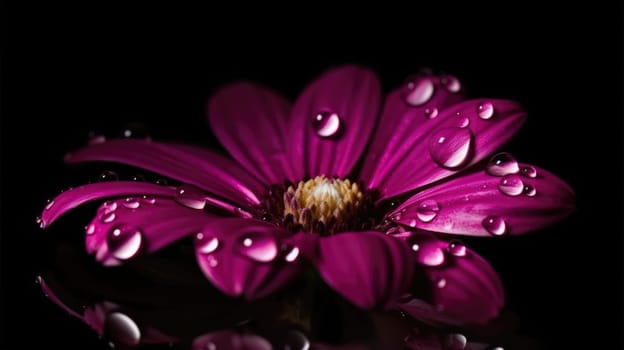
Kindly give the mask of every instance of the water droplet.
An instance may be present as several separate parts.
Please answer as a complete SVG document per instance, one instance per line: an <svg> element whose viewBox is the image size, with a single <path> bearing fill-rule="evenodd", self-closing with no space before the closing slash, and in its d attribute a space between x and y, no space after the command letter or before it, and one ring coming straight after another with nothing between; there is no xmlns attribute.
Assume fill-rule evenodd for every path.
<svg viewBox="0 0 624 350"><path fill-rule="evenodd" d="M429 101L433 95L435 88L434 84L430 78L418 78L418 79L411 81L406 85L406 89L404 94L404 98L405 102L412 106L419 106Z"/></svg>
<svg viewBox="0 0 624 350"><path fill-rule="evenodd" d="M446 76L441 77L441 81L442 85L444 85L449 92L456 93L460 91L461 89L461 84L459 80L454 76L450 75L446 75Z"/></svg>
<svg viewBox="0 0 624 350"><path fill-rule="evenodd" d="M100 181L115 181L119 180L119 179L118 175L115 172L108 170L101 173L98 179Z"/></svg>
<svg viewBox="0 0 624 350"><path fill-rule="evenodd" d="M522 193L524 188L524 185L521 179L518 175L515 175L507 175L502 178L499 183L498 187L501 192L506 195L511 196L516 196Z"/></svg>
<svg viewBox="0 0 624 350"><path fill-rule="evenodd" d="M133 176L132 180L134 181L141 182L145 182L146 180L146 178L142 175L138 174L134 176Z"/></svg>
<svg viewBox="0 0 624 350"><path fill-rule="evenodd" d="M238 207L237 206L234 210L234 213L239 216L245 218L252 218L253 216L252 214L242 208Z"/></svg>
<svg viewBox="0 0 624 350"><path fill-rule="evenodd" d="M416 214L418 218L422 221L426 223L430 222L436 217L440 210L439 204L435 200L431 199L427 199L420 202L416 210Z"/></svg>
<svg viewBox="0 0 624 350"><path fill-rule="evenodd" d="M437 108L433 107L431 108L426 108L424 111L425 116L429 119L433 119L437 117L439 112Z"/></svg>
<svg viewBox="0 0 624 350"><path fill-rule="evenodd" d="M44 210L46 210L46 211L51 209L55 202L53 202L55 201L54 200L50 200L50 199L46 201L46 206L45 204Z"/></svg>
<svg viewBox="0 0 624 350"><path fill-rule="evenodd" d="M43 281L43 279L39 274L37 277L36 275L35 282L37 285L41 285Z"/></svg>
<svg viewBox="0 0 624 350"><path fill-rule="evenodd" d="M143 203L150 204L155 204L156 202L156 198L154 196L144 195L142 198Z"/></svg>
<svg viewBox="0 0 624 350"><path fill-rule="evenodd" d="M310 350L310 343L306 336L302 332L295 330L289 330L285 335L279 344L278 349L289 350Z"/></svg>
<svg viewBox="0 0 624 350"><path fill-rule="evenodd" d="M105 202L104 202L101 208L102 211L108 213L115 211L117 209L118 205L116 201L107 201Z"/></svg>
<svg viewBox="0 0 624 350"><path fill-rule="evenodd" d="M534 187L530 185L525 185L523 191L523 193L527 196L531 197L535 196L537 192L535 188L536 187Z"/></svg>
<svg viewBox="0 0 624 350"><path fill-rule="evenodd" d="M451 240L448 245L447 250L450 254L455 256L462 257L466 255L466 246L459 240Z"/></svg>
<svg viewBox="0 0 624 350"><path fill-rule="evenodd" d="M458 127L463 128L465 128L469 126L470 124L470 119L467 117L463 117L459 116L460 119L459 120Z"/></svg>
<svg viewBox="0 0 624 350"><path fill-rule="evenodd" d="M206 196L204 192L192 185L185 184L178 187L176 191L175 200L179 203L190 208L197 209L203 209L206 204Z"/></svg>
<svg viewBox="0 0 624 350"><path fill-rule="evenodd" d="M414 243L414 245L413 243L411 247L412 249L412 250L416 252L419 251L420 247L420 245L416 243Z"/></svg>
<svg viewBox="0 0 624 350"><path fill-rule="evenodd" d="M168 181L166 179L160 178L155 181L155 184L163 186L167 186L168 185Z"/></svg>
<svg viewBox="0 0 624 350"><path fill-rule="evenodd" d="M122 205L127 208L132 209L136 209L140 207L140 203L138 198L131 197L127 197L123 202Z"/></svg>
<svg viewBox="0 0 624 350"><path fill-rule="evenodd" d="M239 248L242 254L254 260L261 262L270 262L278 255L278 247L274 238L270 236L257 234L249 234L241 237Z"/></svg>
<svg viewBox="0 0 624 350"><path fill-rule="evenodd" d="M518 173L520 170L517 162L513 156L509 153L502 152L495 155L491 157L486 167L486 172L490 175L497 176L501 176Z"/></svg>
<svg viewBox="0 0 624 350"><path fill-rule="evenodd" d="M201 233L197 233L195 236L196 241L195 243L198 251L203 254L209 254L213 253L220 247L220 243L218 238L208 234Z"/></svg>
<svg viewBox="0 0 624 350"><path fill-rule="evenodd" d="M505 234L507 230L507 226L505 221L501 218L497 216L488 216L482 220L482 225L486 231L495 236L500 236Z"/></svg>
<svg viewBox="0 0 624 350"><path fill-rule="evenodd" d="M261 220L264 221L271 221L272 218L270 214L264 214L261 216Z"/></svg>
<svg viewBox="0 0 624 350"><path fill-rule="evenodd" d="M127 138L150 139L149 134L145 125L141 123L134 122L128 124L120 133L120 137Z"/></svg>
<svg viewBox="0 0 624 350"><path fill-rule="evenodd" d="M485 350L504 350L504 348L499 346L495 346L493 347L489 347Z"/></svg>
<svg viewBox="0 0 624 350"><path fill-rule="evenodd" d="M109 223L115 220L116 216L117 215L113 212L107 212L103 214L100 219L100 222L105 223Z"/></svg>
<svg viewBox="0 0 624 350"><path fill-rule="evenodd" d="M88 137L88 145L92 145L99 144L106 142L106 138L105 136L100 134L96 134L95 132L89 132Z"/></svg>
<svg viewBox="0 0 624 350"><path fill-rule="evenodd" d="M219 264L219 260L218 262L217 258L212 255L209 255L207 258L209 266L213 267L217 267Z"/></svg>
<svg viewBox="0 0 624 350"><path fill-rule="evenodd" d="M342 127L342 122L340 117L337 113L326 111L324 111L319 113L314 116L313 125L315 131L317 135L324 138L328 138L337 136L340 132Z"/></svg>
<svg viewBox="0 0 624 350"><path fill-rule="evenodd" d="M94 233L95 233L96 227L94 223L90 223L86 228L85 230L86 234L90 235Z"/></svg>
<svg viewBox="0 0 624 350"><path fill-rule="evenodd" d="M441 248L437 239L431 236L423 234L418 234L407 239L413 251L417 253L417 261L422 264L428 266L439 266L443 264L446 259L444 251Z"/></svg>
<svg viewBox="0 0 624 350"><path fill-rule="evenodd" d="M141 335L140 329L137 325L131 318L124 314L119 312L112 312L106 316L103 327L103 331L106 337L112 341L126 345L137 345L140 343Z"/></svg>
<svg viewBox="0 0 624 350"><path fill-rule="evenodd" d="M39 216L38 215L35 219L35 222L40 226L38 227L43 228L45 227L45 223L44 223L42 218Z"/></svg>
<svg viewBox="0 0 624 350"><path fill-rule="evenodd" d="M443 288L446 287L447 283L447 280L444 278L438 278L436 282L436 286L439 288Z"/></svg>
<svg viewBox="0 0 624 350"><path fill-rule="evenodd" d="M285 260L288 262L293 262L298 258L300 253L300 249L299 248L295 246L285 255Z"/></svg>
<svg viewBox="0 0 624 350"><path fill-rule="evenodd" d="M107 242L109 250L114 257L121 260L127 260L137 255L142 247L143 241L143 236L141 231L137 228L131 225L123 224L125 225L119 225L112 228L107 236Z"/></svg>
<svg viewBox="0 0 624 350"><path fill-rule="evenodd" d="M535 178L537 175L537 171L533 166L527 165L529 166L523 166L521 169L521 174L527 177L531 178Z"/></svg>
<svg viewBox="0 0 624 350"><path fill-rule="evenodd" d="M493 104L489 102L486 102L481 104L477 107L477 113L479 117L480 118L486 120L491 119L494 113L494 108Z"/></svg>
<svg viewBox="0 0 624 350"><path fill-rule="evenodd" d="M470 150L472 143L472 134L469 129L465 128L444 128L437 131L432 134L429 145L429 151L432 158L439 166L451 169L457 168L465 164L469 157Z"/></svg>
<svg viewBox="0 0 624 350"><path fill-rule="evenodd" d="M447 350L461 350L465 349L467 343L467 339L464 335L457 333L453 334L450 334L446 336L444 343L444 349Z"/></svg>

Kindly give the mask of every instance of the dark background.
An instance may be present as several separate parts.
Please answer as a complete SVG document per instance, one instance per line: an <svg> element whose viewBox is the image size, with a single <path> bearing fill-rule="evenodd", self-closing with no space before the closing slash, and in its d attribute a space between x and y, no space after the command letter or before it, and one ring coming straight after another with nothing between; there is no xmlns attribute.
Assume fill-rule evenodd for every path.
<svg viewBox="0 0 624 350"><path fill-rule="evenodd" d="M76 232L40 231L33 220L47 199L71 183L71 172L62 162L63 153L82 145L91 129L112 135L131 122L145 123L154 139L174 139L216 145L204 121L204 107L207 97L221 84L241 78L262 82L294 98L306 83L330 66L355 62L375 68L387 91L424 66L458 75L470 97L488 96L515 99L527 107L530 120L506 149L520 159L549 169L568 182L577 191L578 209L568 220L537 233L520 237L475 242L477 249L493 263L507 285L508 307L520 316L522 333L542 341L549 348L622 348L622 157L622 9L569 8L562 9L473 7L450 10L450 5L432 8L374 10L374 16L343 14L329 9L316 16L300 17L300 11L273 17L257 14L251 19L241 14L190 9L184 13L168 8L139 7L135 8L35 6L2 5L2 161L1 310L0 345L7 350L11 341L27 341L26 348L61 347L95 348L103 345L88 328L44 300L33 281L50 249L43 234L82 235L82 222L72 226Z"/></svg>

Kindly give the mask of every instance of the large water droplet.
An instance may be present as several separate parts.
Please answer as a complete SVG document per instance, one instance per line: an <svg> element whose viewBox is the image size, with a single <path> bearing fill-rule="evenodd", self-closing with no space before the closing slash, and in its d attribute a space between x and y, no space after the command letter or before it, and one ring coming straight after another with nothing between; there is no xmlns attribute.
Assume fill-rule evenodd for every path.
<svg viewBox="0 0 624 350"><path fill-rule="evenodd" d="M497 216L488 216L482 220L482 225L486 231L495 236L499 236L504 235L507 231L507 225L505 221L501 217Z"/></svg>
<svg viewBox="0 0 624 350"><path fill-rule="evenodd" d="M494 113L494 108L493 104L489 102L487 102L480 104L477 108L477 113L480 118L486 120L491 119Z"/></svg>
<svg viewBox="0 0 624 350"><path fill-rule="evenodd" d="M416 209L416 214L418 218L422 221L427 223L432 221L437 215L440 210L439 204L435 200L431 199L427 199L420 202Z"/></svg>
<svg viewBox="0 0 624 350"><path fill-rule="evenodd" d="M461 84L459 80L454 76L450 75L446 75L446 76L441 77L441 84L445 86L447 90L453 93L458 93L461 89Z"/></svg>
<svg viewBox="0 0 624 350"><path fill-rule="evenodd" d="M101 224L102 223L110 223L115 220L116 216L117 215L113 212L104 212L100 219Z"/></svg>
<svg viewBox="0 0 624 350"><path fill-rule="evenodd" d="M408 242L412 248L417 254L417 261L422 264L428 266L439 266L443 264L446 259L444 251L441 248L437 240L433 237L424 234L422 235L416 235L409 238Z"/></svg>
<svg viewBox="0 0 624 350"><path fill-rule="evenodd" d="M431 108L426 108L424 111L425 116L429 119L433 119L437 117L439 112L437 108L433 107Z"/></svg>
<svg viewBox="0 0 624 350"><path fill-rule="evenodd" d="M463 128L452 127L441 129L433 133L430 139L429 147L429 151L432 158L439 166L451 169L457 168L465 164L469 157L470 150L472 143L472 134L469 129Z"/></svg>
<svg viewBox="0 0 624 350"><path fill-rule="evenodd" d="M529 165L527 166L523 166L521 169L521 174L527 177L531 178L535 178L537 175L537 171L535 168L535 167Z"/></svg>
<svg viewBox="0 0 624 350"><path fill-rule="evenodd" d="M526 196L533 197L537 194L536 188L530 185L525 185L523 191L523 192Z"/></svg>
<svg viewBox="0 0 624 350"><path fill-rule="evenodd" d="M498 187L501 192L506 195L511 196L516 196L521 194L524 188L524 184L521 179L518 175L512 175L507 175L502 178L499 183Z"/></svg>
<svg viewBox="0 0 624 350"><path fill-rule="evenodd" d="M459 240L451 240L448 245L447 250L450 254L455 256L462 257L466 255L466 246Z"/></svg>
<svg viewBox="0 0 624 350"><path fill-rule="evenodd" d="M204 192L192 185L185 184L178 187L176 193L175 200L179 203L190 208L197 209L203 209L206 204L206 196Z"/></svg>
<svg viewBox="0 0 624 350"><path fill-rule="evenodd" d="M101 173L98 179L100 181L115 181L119 180L119 179L118 175L115 172L108 170Z"/></svg>
<svg viewBox="0 0 624 350"><path fill-rule="evenodd" d="M195 236L196 242L196 246L198 251L203 254L210 254L216 251L220 247L220 243L217 237L207 234L201 233L197 233Z"/></svg>
<svg viewBox="0 0 624 350"><path fill-rule="evenodd" d="M143 236L141 231L132 225L124 224L113 227L109 232L107 236L107 242L109 250L114 257L121 260L127 260L137 255L142 247L143 241Z"/></svg>
<svg viewBox="0 0 624 350"><path fill-rule="evenodd" d="M405 102L412 106L419 106L429 101L434 93L435 87L431 79L429 78L419 78L406 84L406 89L404 93L404 98Z"/></svg>
<svg viewBox="0 0 624 350"><path fill-rule="evenodd" d="M106 320L104 321L103 330L105 337L115 342L127 345L139 345L141 338L141 333L139 328L135 322L131 318L124 314L119 312L112 312L106 316Z"/></svg>
<svg viewBox="0 0 624 350"><path fill-rule="evenodd" d="M464 335L457 333L453 334L450 334L446 336L444 343L444 349L447 350L461 350L465 349L467 343L467 339Z"/></svg>
<svg viewBox="0 0 624 350"><path fill-rule="evenodd" d="M138 198L131 197L127 197L123 202L122 205L127 208L132 209L136 209L140 207L140 203Z"/></svg>
<svg viewBox="0 0 624 350"><path fill-rule="evenodd" d="M247 234L242 237L239 243L239 249L242 254L254 260L261 262L270 262L278 255L278 247L274 238L270 236L257 234Z"/></svg>
<svg viewBox="0 0 624 350"><path fill-rule="evenodd" d="M501 176L518 173L520 170L517 162L513 156L509 153L502 152L495 155L491 157L486 167L486 172L491 175L496 176Z"/></svg>
<svg viewBox="0 0 624 350"><path fill-rule="evenodd" d="M319 113L314 116L313 125L315 131L317 135L324 138L328 138L337 136L341 132L342 126L342 122L340 117L337 113L326 111L324 111Z"/></svg>

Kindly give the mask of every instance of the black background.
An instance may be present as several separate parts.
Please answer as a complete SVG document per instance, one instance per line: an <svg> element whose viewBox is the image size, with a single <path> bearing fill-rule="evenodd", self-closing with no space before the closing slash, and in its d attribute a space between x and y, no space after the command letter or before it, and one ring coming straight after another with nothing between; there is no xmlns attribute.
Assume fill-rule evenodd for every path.
<svg viewBox="0 0 624 350"><path fill-rule="evenodd" d="M1 266L2 327L0 337L3 350L13 341L26 341L27 347L96 348L103 345L90 330L46 301L35 287L34 278L48 249L41 236L48 234L82 235L82 223L75 224L75 232L40 231L33 221L46 200L71 183L70 172L61 161L64 153L85 143L87 133L94 129L112 134L135 120L147 125L154 139L176 139L216 145L205 123L204 108L207 97L221 84L241 78L262 82L294 98L306 82L329 67L344 63L360 63L376 69L387 91L424 66L452 73L460 78L469 96L488 96L515 99L527 108L530 120L506 148L520 159L549 169L568 182L577 192L578 210L568 220L531 235L474 243L502 275L508 294L508 307L519 314L523 333L541 340L550 348L621 348L622 332L622 42L621 9L562 8L558 9L479 7L455 9L450 5L432 8L373 10L374 16L365 16L354 10L344 15L328 7L316 16L302 16L303 10L270 17L256 12L252 19L241 12L224 14L213 9L204 10L122 6L116 7L33 6L20 8L5 4L2 13L2 205Z"/></svg>

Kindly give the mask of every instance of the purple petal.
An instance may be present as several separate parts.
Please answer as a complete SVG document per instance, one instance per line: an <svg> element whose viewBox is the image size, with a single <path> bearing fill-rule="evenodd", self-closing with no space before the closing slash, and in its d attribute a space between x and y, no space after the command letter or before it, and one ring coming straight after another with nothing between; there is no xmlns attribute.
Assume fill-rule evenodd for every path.
<svg viewBox="0 0 624 350"><path fill-rule="evenodd" d="M520 234L540 229L562 219L573 211L575 199L572 189L560 179L546 170L534 167L537 173L536 178L515 174L504 177L492 176L482 171L439 184L415 195L402 204L389 216L399 223L431 231L446 233L479 236L495 236L507 234ZM438 205L436 209L427 214L427 208ZM521 164L521 168L528 167Z"/></svg>
<svg viewBox="0 0 624 350"><path fill-rule="evenodd" d="M273 348L267 340L257 335L240 333L229 330L222 330L209 333L195 338L191 347L192 350L218 349L241 350L270 350Z"/></svg>
<svg viewBox="0 0 624 350"><path fill-rule="evenodd" d="M364 181L375 185L382 182L386 165L405 142L414 136L416 130L424 127L433 119L438 117L440 112L451 105L455 104L464 99L462 94L452 92L442 86L439 76L422 75L410 81L411 87L418 86L429 82L434 91L424 103L414 106L406 102L406 95L413 91L404 86L390 92L386 98L380 120L373 136L371 144L366 154L361 176Z"/></svg>
<svg viewBox="0 0 624 350"><path fill-rule="evenodd" d="M487 157L512 137L524 122L526 115L521 106L512 101L491 99L479 99L461 102L440 111L438 116L423 123L415 123L399 141L390 154L384 154L384 160L379 162L368 183L368 187L380 190L382 194L382 199L392 197L413 189L426 185L453 174ZM479 108L486 105L492 106L494 113L488 120L479 117ZM370 151L381 153L378 148Z"/></svg>
<svg viewBox="0 0 624 350"><path fill-rule="evenodd" d="M427 264L422 264L428 283L429 293L423 293L423 297L427 297L426 301L435 306L435 310L422 301L417 299L399 305L400 308L414 317L422 321L434 324L482 324L496 317L499 313L504 304L504 294L502 283L497 274L489 264L475 252L467 248L463 249L461 254L453 254L449 248L450 242L436 239L426 233L410 233L400 237L409 243L426 241L429 251L434 248L446 254L442 264L431 266ZM415 248L414 254L419 255L423 253L423 247ZM414 291L414 297L419 298L418 291Z"/></svg>
<svg viewBox="0 0 624 350"><path fill-rule="evenodd" d="M296 102L293 108L290 130L291 139L293 143L289 148L291 159L297 162L296 169L305 169L305 176L323 175L345 177L351 170L359 158L372 132L376 120L380 102L380 85L374 73L367 69L356 66L344 66L325 73L306 88Z"/></svg>
<svg viewBox="0 0 624 350"><path fill-rule="evenodd" d="M52 205L48 204L42 213L41 218L41 224L42 228L50 225L59 217L68 211L81 205L89 201L105 198L128 195L146 195L153 196L172 197L175 193L174 189L149 183L122 181L106 182L86 185L75 188L62 193L52 200Z"/></svg>
<svg viewBox="0 0 624 350"><path fill-rule="evenodd" d="M37 283L39 284L42 291L47 298L59 307L66 311L73 316L78 318L83 319L83 317L60 300L60 299L48 285L42 277L38 276L37 279Z"/></svg>
<svg viewBox="0 0 624 350"><path fill-rule="evenodd" d="M319 256L315 263L320 273L326 282L340 294L356 305L362 308L371 308L378 305L389 306L407 290L412 279L414 265L409 247L399 240L381 233L373 231L365 232L348 232L320 239L319 244Z"/></svg>
<svg viewBox="0 0 624 350"><path fill-rule="evenodd" d="M287 121L291 108L289 102L268 88L245 82L239 82L225 87L218 91L210 100L208 107L208 116L210 124L217 137L234 158L240 162L250 173L255 174L267 184L283 183L284 180L297 181L303 177L301 170L297 173L293 171L290 159L288 159L286 143L291 142L287 130Z"/></svg>
<svg viewBox="0 0 624 350"><path fill-rule="evenodd" d="M248 299L255 299L263 297L277 290L294 278L301 268L300 259L297 251L293 252L295 246L289 245L287 240L283 240L285 233L275 226L258 220L231 218L221 218L213 220L201 229L195 240L196 257L202 270L215 286L226 294L233 296L243 296Z"/></svg>
<svg viewBox="0 0 624 350"><path fill-rule="evenodd" d="M69 154L65 160L71 163L89 161L105 161L122 163L152 171L185 183L194 185L208 192L241 205L256 205L260 202L255 194L264 192L263 185L230 160L204 149L199 149L192 146L181 146L134 139L124 139L122 140L114 140L92 145Z"/></svg>
<svg viewBox="0 0 624 350"><path fill-rule="evenodd" d="M216 216L201 210L196 210L185 207L170 199L159 198L155 201L143 199L142 197L127 197L129 198L105 202L99 209L96 217L86 226L86 248L89 253L96 253L96 259L106 265L117 265L142 253L150 253L158 250L181 238L197 233L208 223L213 220Z"/></svg>

